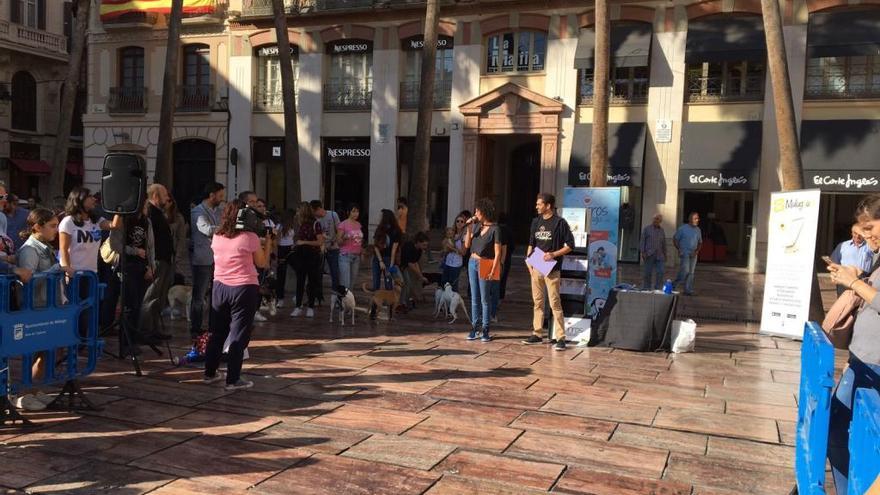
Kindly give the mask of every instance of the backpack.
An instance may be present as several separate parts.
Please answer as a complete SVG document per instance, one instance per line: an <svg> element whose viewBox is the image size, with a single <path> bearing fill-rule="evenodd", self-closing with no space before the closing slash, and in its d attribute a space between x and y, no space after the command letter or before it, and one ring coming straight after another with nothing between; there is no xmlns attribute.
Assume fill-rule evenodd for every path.
<svg viewBox="0 0 880 495"><path fill-rule="evenodd" d="M111 230L108 237L102 242L99 252L102 260L106 263L114 267L119 263L120 255L124 248L124 229Z"/></svg>

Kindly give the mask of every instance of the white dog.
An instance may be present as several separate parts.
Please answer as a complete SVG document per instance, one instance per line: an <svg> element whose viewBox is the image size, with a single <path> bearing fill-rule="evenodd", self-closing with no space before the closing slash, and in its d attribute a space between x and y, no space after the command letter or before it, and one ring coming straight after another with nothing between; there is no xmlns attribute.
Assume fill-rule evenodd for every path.
<svg viewBox="0 0 880 495"><path fill-rule="evenodd" d="M460 294L452 290L452 287L450 283L446 283L443 288L441 298L439 303L437 303L437 308L440 308L445 309L447 317L452 316L452 318L449 322L450 325L457 321L457 311L460 306L469 322L471 319L463 300ZM438 309L435 316L439 316L440 309ZM437 294L435 292L435 303Z"/></svg>
<svg viewBox="0 0 880 495"><path fill-rule="evenodd" d="M446 291L442 288L437 288L434 295L435 308L434 317L437 318L440 316L441 312L445 312L445 315L448 319L449 315L449 306L448 308L449 300L446 296ZM451 284L448 283L444 286L448 286Z"/></svg>
<svg viewBox="0 0 880 495"><path fill-rule="evenodd" d="M345 287L339 286L333 291L331 296L330 317L329 322L333 324L334 318L334 314L338 311L341 323L344 327L346 313L350 313L352 327L355 323L356 300L352 291Z"/></svg>
<svg viewBox="0 0 880 495"><path fill-rule="evenodd" d="M183 306L186 319L189 320L190 309L192 300L192 286L176 285L170 288L167 298L170 311L170 317L173 321L175 318L175 308L179 305Z"/></svg>

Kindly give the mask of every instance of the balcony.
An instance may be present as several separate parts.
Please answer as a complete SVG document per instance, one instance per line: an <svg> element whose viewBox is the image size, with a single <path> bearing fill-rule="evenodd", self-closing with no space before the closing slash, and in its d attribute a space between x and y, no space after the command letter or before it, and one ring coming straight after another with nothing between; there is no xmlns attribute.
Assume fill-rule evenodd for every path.
<svg viewBox="0 0 880 495"><path fill-rule="evenodd" d="M370 110L372 97L372 80L353 80L348 81L329 83L323 85L323 106L325 111L365 111Z"/></svg>
<svg viewBox="0 0 880 495"><path fill-rule="evenodd" d="M425 4L425 0L285 0L285 14L304 14L308 13L349 10L400 8ZM243 0L241 18L264 18L273 16L272 0ZM441 0L442 5L452 4L460 0Z"/></svg>
<svg viewBox="0 0 880 495"><path fill-rule="evenodd" d="M647 105L649 82L645 80L634 80L623 84L611 82L609 88L610 95L608 104L617 106L636 105ZM578 96L578 105L589 106L593 104L593 78L585 78L581 80L580 93Z"/></svg>
<svg viewBox="0 0 880 495"><path fill-rule="evenodd" d="M216 25L224 23L228 13L228 0L214 0L214 11L207 14L190 14L184 13L181 22L183 26ZM166 16L166 21L167 21L170 14Z"/></svg>
<svg viewBox="0 0 880 495"><path fill-rule="evenodd" d="M158 14L146 12L129 12L107 20L103 21L103 28L110 30L143 29L154 27L158 19Z"/></svg>
<svg viewBox="0 0 880 495"><path fill-rule="evenodd" d="M147 88L133 87L112 87L110 90L110 99L108 103L108 111L113 114L144 114L147 110L146 100Z"/></svg>
<svg viewBox="0 0 880 495"><path fill-rule="evenodd" d="M805 99L816 100L846 100L875 99L880 98L880 81L872 83L870 76L866 82L865 77L861 76L861 83L856 83L849 81L842 77L833 81L824 81L817 83L812 83L808 82L805 91Z"/></svg>
<svg viewBox="0 0 880 495"><path fill-rule="evenodd" d="M255 112L272 113L279 113L284 111L283 104L283 95L280 88L274 90L263 87L254 87L252 93L253 109ZM298 86L295 90L296 101L298 106L299 101Z"/></svg>
<svg viewBox="0 0 880 495"><path fill-rule="evenodd" d="M764 75L743 78L701 77L689 77L686 99L690 103L711 103L757 101L762 101L764 93Z"/></svg>
<svg viewBox="0 0 880 495"><path fill-rule="evenodd" d="M400 83L400 110L418 110L420 92L420 81L404 81ZM450 80L434 81L433 96L433 109L450 109L451 101L452 84Z"/></svg>
<svg viewBox="0 0 880 495"><path fill-rule="evenodd" d="M51 55L67 57L67 40L66 36L53 34L42 30L8 22L4 20L0 20L0 40L50 53ZM30 49L29 53L34 53Z"/></svg>
<svg viewBox="0 0 880 495"><path fill-rule="evenodd" d="M178 88L177 93L177 98L176 111L182 113L201 113L210 112L212 108L214 91L213 85L183 85Z"/></svg>
<svg viewBox="0 0 880 495"><path fill-rule="evenodd" d="M272 0L243 0L242 5L241 18L273 17L273 9ZM303 9L301 4L313 2L311 0L284 0L285 14L294 14L298 13Z"/></svg>

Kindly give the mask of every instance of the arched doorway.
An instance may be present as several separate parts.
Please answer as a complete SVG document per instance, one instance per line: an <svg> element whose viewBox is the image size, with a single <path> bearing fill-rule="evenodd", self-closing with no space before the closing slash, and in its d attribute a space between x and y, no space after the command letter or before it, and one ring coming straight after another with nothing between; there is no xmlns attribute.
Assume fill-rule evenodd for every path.
<svg viewBox="0 0 880 495"><path fill-rule="evenodd" d="M189 220L190 204L199 202L203 199L202 194L207 183L215 180L215 160L216 148L214 143L200 139L187 139L173 143L173 162L174 168L173 189L172 193L181 213Z"/></svg>

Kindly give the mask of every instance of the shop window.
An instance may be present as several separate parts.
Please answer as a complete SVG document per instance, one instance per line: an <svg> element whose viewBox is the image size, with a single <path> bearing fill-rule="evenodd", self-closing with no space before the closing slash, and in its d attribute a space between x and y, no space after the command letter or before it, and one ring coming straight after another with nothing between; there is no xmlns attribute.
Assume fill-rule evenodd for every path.
<svg viewBox="0 0 880 495"><path fill-rule="evenodd" d="M36 131L37 124L36 120L37 116L37 86L34 77L29 73L25 71L19 71L12 77L11 125L13 129Z"/></svg>
<svg viewBox="0 0 880 495"><path fill-rule="evenodd" d="M325 110L336 111L362 111L367 110L371 107L373 74L372 69L372 43L367 41L349 40L341 40L327 44L330 53L327 80L323 90Z"/></svg>
<svg viewBox="0 0 880 495"><path fill-rule="evenodd" d="M434 95L434 108L443 109L450 107L452 87L453 59L452 39L443 37L439 39L435 60ZM410 46L404 42L404 74L401 82L400 105L402 109L416 109L418 105L423 55L422 49L406 49Z"/></svg>
<svg viewBox="0 0 880 495"><path fill-rule="evenodd" d="M110 112L129 113L141 113L145 112L144 63L144 49L140 47L124 47L119 50L119 62L118 87L111 88L111 97L109 106Z"/></svg>
<svg viewBox="0 0 880 495"><path fill-rule="evenodd" d="M499 33L488 37L486 43L487 49L486 74L514 72L544 72L547 40L547 33L536 31L520 31Z"/></svg>
<svg viewBox="0 0 880 495"><path fill-rule="evenodd" d="M632 104L643 104L647 102L650 68L644 65L639 67L612 67L611 73L612 77L610 84L610 103L619 105ZM578 77L579 105L592 105L594 86L594 68L578 69Z"/></svg>
<svg viewBox="0 0 880 495"><path fill-rule="evenodd" d="M763 99L766 67L764 61L747 60L737 61L692 63L687 65L687 97L689 102L746 101L759 101Z"/></svg>
<svg viewBox="0 0 880 495"><path fill-rule="evenodd" d="M806 97L815 99L880 98L880 55L862 55L856 56L822 57L808 59L807 72Z"/></svg>
<svg viewBox="0 0 880 495"><path fill-rule="evenodd" d="M277 46L266 46L256 49L257 75L253 101L255 110L267 112L283 112L283 96L280 65ZM294 79L294 91L297 95L299 70L298 59L298 50L295 45L291 45L290 50Z"/></svg>

